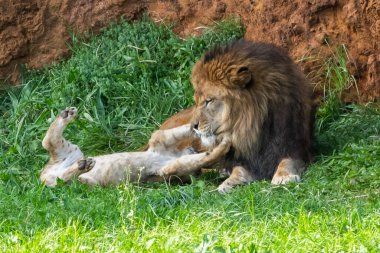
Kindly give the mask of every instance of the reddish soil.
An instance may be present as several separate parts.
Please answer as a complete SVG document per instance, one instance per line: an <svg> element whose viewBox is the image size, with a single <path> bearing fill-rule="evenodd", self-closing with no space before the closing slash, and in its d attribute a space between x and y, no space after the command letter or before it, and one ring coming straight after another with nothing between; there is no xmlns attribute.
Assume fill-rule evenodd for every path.
<svg viewBox="0 0 380 253"><path fill-rule="evenodd" d="M152 18L159 22L172 22L176 24L174 30L182 36L202 33L202 27L211 25L216 21L232 15L240 16L243 23L247 28L245 38L252 40L257 40L275 43L287 49L309 76L312 81L323 87L323 64L328 57L335 53L338 46L345 45L348 55L347 68L357 81L358 95L355 86L345 93L344 99L350 101L380 101L380 0L241 0L206 0L202 1L188 0L167 1L161 0L152 1L126 0L79 0L75 1L65 0L2 0L0 4L0 78L6 82L17 83L20 75L20 64L25 64L30 68L40 68L70 54L67 46L70 42L69 32L83 34L89 31L96 32L112 21L118 20L121 16L129 20L138 18L142 12L148 11Z"/></svg>

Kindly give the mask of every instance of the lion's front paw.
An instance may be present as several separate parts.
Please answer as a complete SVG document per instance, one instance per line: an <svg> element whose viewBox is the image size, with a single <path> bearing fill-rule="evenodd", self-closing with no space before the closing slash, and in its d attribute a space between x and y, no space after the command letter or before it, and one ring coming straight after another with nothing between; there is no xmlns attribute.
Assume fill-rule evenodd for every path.
<svg viewBox="0 0 380 253"><path fill-rule="evenodd" d="M288 174L286 175L280 175L282 176L274 175L271 182L271 183L275 185L287 184L291 182L299 182L300 180L300 176L296 174Z"/></svg>
<svg viewBox="0 0 380 253"><path fill-rule="evenodd" d="M95 160L92 158L84 158L86 159L79 160L78 163L78 167L80 171L85 172L90 171L95 165Z"/></svg>
<svg viewBox="0 0 380 253"><path fill-rule="evenodd" d="M217 189L219 193L225 194L230 192L233 188L233 186L225 182L223 182L223 183L219 185Z"/></svg>
<svg viewBox="0 0 380 253"><path fill-rule="evenodd" d="M77 108L75 107L67 107L66 109L61 112L59 116L63 119L68 122L71 122L77 115Z"/></svg>

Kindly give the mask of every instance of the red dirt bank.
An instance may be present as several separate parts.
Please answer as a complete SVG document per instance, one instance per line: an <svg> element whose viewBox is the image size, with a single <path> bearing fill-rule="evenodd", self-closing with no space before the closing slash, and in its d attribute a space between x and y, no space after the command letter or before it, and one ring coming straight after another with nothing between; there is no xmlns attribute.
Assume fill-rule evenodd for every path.
<svg viewBox="0 0 380 253"><path fill-rule="evenodd" d="M162 0L150 1L126 0L79 0L75 1L65 0L3 0L0 4L0 79L15 83L19 80L20 70L19 64L25 64L30 68L39 68L70 54L66 44L70 42L69 30L82 34L88 31L96 31L122 16L130 20L135 19L146 10L154 20L161 22L176 22L175 31L182 36L200 32L199 28L231 15L239 15L247 29L245 37L252 40L260 40L275 43L286 48L294 58L300 60L300 64L314 82L323 80L320 70L324 60L333 53L336 47L345 44L349 54L348 70L358 81L361 101L380 101L380 0L249 0L239 1L233 0L199 1L189 0L167 1ZM355 90L351 89L346 95L347 100L359 100Z"/></svg>

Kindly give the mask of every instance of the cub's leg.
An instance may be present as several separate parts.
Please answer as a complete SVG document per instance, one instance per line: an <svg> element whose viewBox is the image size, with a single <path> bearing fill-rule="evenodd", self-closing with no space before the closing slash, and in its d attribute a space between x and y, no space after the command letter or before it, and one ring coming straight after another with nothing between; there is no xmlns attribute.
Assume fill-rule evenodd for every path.
<svg viewBox="0 0 380 253"><path fill-rule="evenodd" d="M86 158L88 159L82 159L76 162L68 168L65 171L61 177L61 178L64 182L68 182L74 177L80 176L79 175L89 171L93 168L95 164L95 160L91 158Z"/></svg>
<svg viewBox="0 0 380 253"><path fill-rule="evenodd" d="M193 134L190 127L190 124L186 124L175 128L164 130L158 130L152 134L152 135L149 141L149 151L160 152L175 151L177 150L175 150L179 141L183 139L188 138Z"/></svg>
<svg viewBox="0 0 380 253"><path fill-rule="evenodd" d="M277 185L282 184L286 184L290 182L299 182L300 180L300 175L303 170L304 170L305 164L302 160L289 158L285 158L280 161L280 162L278 166L272 179L271 183Z"/></svg>
<svg viewBox="0 0 380 253"><path fill-rule="evenodd" d="M253 181L254 179L249 171L244 168L245 167L239 166L234 166L232 170L231 174L220 186L219 184L218 191L221 193L228 193L234 186L248 183Z"/></svg>
<svg viewBox="0 0 380 253"><path fill-rule="evenodd" d="M49 151L51 160L55 161L56 160L61 160L68 156L71 152L79 153L83 155L77 146L66 140L63 136L63 132L67 125L74 120L77 114L77 109L73 106L62 111L55 120L50 126L43 140L42 144L45 149Z"/></svg>
<svg viewBox="0 0 380 253"><path fill-rule="evenodd" d="M159 175L163 176L178 175L176 176L188 175L192 173L196 172L203 168L208 167L213 165L221 159L229 150L231 146L231 141L230 137L224 137L222 141L214 148L213 148L211 152L205 152L197 154L186 155L182 156L163 168L158 172Z"/></svg>
<svg viewBox="0 0 380 253"><path fill-rule="evenodd" d="M56 177L61 178L66 169L73 165L74 163L83 158L83 154L79 148L75 145L66 140L63 136L63 132L67 125L74 120L77 114L77 110L74 106L70 108L67 108L61 112L50 126L43 140L42 144L45 149L49 151L50 157L49 161L42 170L40 177L41 181L47 185L53 187L56 185Z"/></svg>

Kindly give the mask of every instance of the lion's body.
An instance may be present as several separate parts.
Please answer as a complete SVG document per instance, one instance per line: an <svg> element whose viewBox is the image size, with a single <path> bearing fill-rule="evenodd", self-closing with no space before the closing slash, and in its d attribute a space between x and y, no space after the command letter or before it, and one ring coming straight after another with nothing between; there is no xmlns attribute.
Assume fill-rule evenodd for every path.
<svg viewBox="0 0 380 253"><path fill-rule="evenodd" d="M218 137L228 134L231 136L231 148L225 158L231 168L238 165L242 166L250 172L255 179L269 179L274 176L283 159L289 159L293 161L292 166L282 166L290 169L292 174L299 175L311 157L309 153L313 127L312 92L311 87L303 74L283 50L271 44L257 43L252 43L242 40L225 47L216 49L207 53L196 65L193 70L193 84L195 88L195 99L198 103L209 97L213 99L222 99L224 108L222 118L222 122L218 122L218 131L213 133ZM200 111L205 109L201 106L197 106ZM281 180L279 177L273 181ZM287 173L279 171L283 175ZM287 177L281 179L286 181Z"/></svg>
<svg viewBox="0 0 380 253"><path fill-rule="evenodd" d="M225 140L230 140L227 154L218 160L231 171L233 175L239 175L241 183L257 179L272 179L273 184L280 184L299 180L301 174L310 158L310 149L313 126L312 90L310 85L303 74L283 50L271 44L249 42L241 40L227 46L217 48L206 53L194 66L192 76L192 81L195 91L196 108L192 110L195 130L203 140L210 140L219 143ZM220 186L220 191L227 191L239 181L236 177L226 180L225 184ZM239 173L234 173L235 167Z"/></svg>

